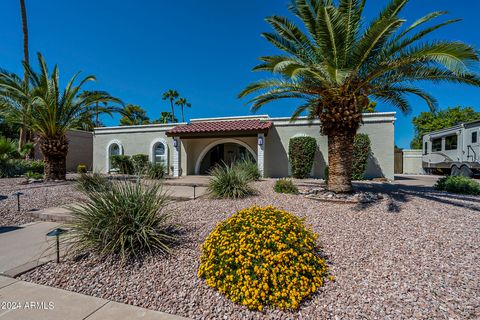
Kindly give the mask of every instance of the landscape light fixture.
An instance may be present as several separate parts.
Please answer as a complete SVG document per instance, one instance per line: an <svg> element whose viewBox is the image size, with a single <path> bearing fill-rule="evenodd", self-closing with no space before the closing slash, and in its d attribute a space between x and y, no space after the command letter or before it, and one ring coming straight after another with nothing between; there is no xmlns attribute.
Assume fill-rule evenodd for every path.
<svg viewBox="0 0 480 320"><path fill-rule="evenodd" d="M193 198L195 201L196 197L196 187L198 187L198 185L194 184L192 185L193 189Z"/></svg>
<svg viewBox="0 0 480 320"><path fill-rule="evenodd" d="M67 232L67 229L57 228L47 233L47 236L50 237L55 236L56 238L56 253L57 258L56 260L58 264L60 261L60 253L59 240L59 236L62 234Z"/></svg>
<svg viewBox="0 0 480 320"><path fill-rule="evenodd" d="M20 192L16 192L16 193L13 194L17 197L17 209L19 213L21 209L20 202L20 196L24 194Z"/></svg>

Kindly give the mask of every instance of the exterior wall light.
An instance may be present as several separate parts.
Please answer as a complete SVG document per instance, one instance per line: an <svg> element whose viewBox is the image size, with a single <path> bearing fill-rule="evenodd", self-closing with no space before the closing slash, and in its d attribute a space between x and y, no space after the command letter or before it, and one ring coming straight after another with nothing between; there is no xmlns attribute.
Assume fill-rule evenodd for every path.
<svg viewBox="0 0 480 320"><path fill-rule="evenodd" d="M178 144L177 138L176 140L174 137L173 142L173 147L176 148L177 148Z"/></svg>
<svg viewBox="0 0 480 320"><path fill-rule="evenodd" d="M264 142L263 137L258 137L258 145L261 146L262 146Z"/></svg>

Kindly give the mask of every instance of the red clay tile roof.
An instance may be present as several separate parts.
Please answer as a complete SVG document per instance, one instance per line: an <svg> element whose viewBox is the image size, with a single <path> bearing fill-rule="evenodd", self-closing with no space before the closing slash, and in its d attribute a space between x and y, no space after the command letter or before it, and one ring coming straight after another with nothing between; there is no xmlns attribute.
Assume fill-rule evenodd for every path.
<svg viewBox="0 0 480 320"><path fill-rule="evenodd" d="M188 134L188 135L222 133L243 133L266 132L272 127L272 121L265 121L257 119L249 119L247 120L238 120L216 121L195 122L185 125L180 125L166 132L167 136L172 136Z"/></svg>

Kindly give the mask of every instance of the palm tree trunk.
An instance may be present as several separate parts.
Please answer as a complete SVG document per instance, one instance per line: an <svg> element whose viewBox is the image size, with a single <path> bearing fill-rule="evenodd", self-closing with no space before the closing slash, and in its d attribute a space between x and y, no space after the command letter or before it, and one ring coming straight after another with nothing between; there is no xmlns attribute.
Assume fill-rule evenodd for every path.
<svg viewBox="0 0 480 320"><path fill-rule="evenodd" d="M20 0L21 15L22 21L23 39L24 61L27 66L29 65L29 54L28 37L28 33L27 16L25 2L24 0ZM27 142L28 134L28 130L26 126L25 120L22 120L22 124L20 129L19 146L18 145L20 151ZM26 67L24 73L24 81L27 82L28 80L28 72ZM24 106L24 108L28 108L30 106Z"/></svg>
<svg viewBox="0 0 480 320"><path fill-rule="evenodd" d="M328 190L337 193L351 193L353 189L351 182L351 175L353 156L353 147L355 132L337 132L328 135L328 155L329 171Z"/></svg>
<svg viewBox="0 0 480 320"><path fill-rule="evenodd" d="M68 151L68 138L64 135L56 137L52 138L48 137L39 139L40 148L44 157L45 167L44 172L45 180L66 180L66 158Z"/></svg>
<svg viewBox="0 0 480 320"><path fill-rule="evenodd" d="M170 99L172 112L172 118L171 116L172 123L176 122L174 121L175 117L174 110L173 99Z"/></svg>

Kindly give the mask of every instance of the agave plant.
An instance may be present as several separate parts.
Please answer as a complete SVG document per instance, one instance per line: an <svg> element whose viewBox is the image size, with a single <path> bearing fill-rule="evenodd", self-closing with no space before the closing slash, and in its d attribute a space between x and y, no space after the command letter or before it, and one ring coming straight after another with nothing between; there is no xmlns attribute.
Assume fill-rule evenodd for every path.
<svg viewBox="0 0 480 320"><path fill-rule="evenodd" d="M65 133L78 124L78 119L84 118L86 114L91 115L97 101L109 101L117 103L121 101L104 92L100 94L96 92L89 94L81 91L83 86L90 81L94 81L95 77L91 75L84 78L76 84L79 73L72 77L63 90L60 86L59 69L56 64L50 74L43 56L39 52L38 59L40 70L37 74L30 66L24 64L29 76L28 94L20 89L11 85L19 77L9 73L0 73L0 102L4 112L9 114L13 117L19 118L26 117L29 129L35 133L45 162L45 180L64 180L66 176L66 156L68 152L68 141ZM24 107L26 98L32 104L27 113ZM118 110L112 107L107 112Z"/></svg>
<svg viewBox="0 0 480 320"><path fill-rule="evenodd" d="M254 68L255 71L266 71L274 74L273 78L259 81L249 85L240 93L240 97L255 94L251 101L253 112L275 100L295 98L306 101L292 115L293 120L306 111L311 118L319 118L321 123L320 132L328 137L329 189L335 192L351 192L352 148L355 135L362 121L362 112L367 109L372 99L391 104L407 114L411 109L407 96L414 95L424 100L433 111L438 103L431 95L414 84L419 81L450 82L480 86L480 77L467 68L480 60L475 48L459 41L420 41L426 36L438 29L459 21L449 20L435 24L431 23L446 13L433 12L406 26L400 15L409 0L391 0L370 23L364 25L362 17L366 0L293 0L289 8L302 24L300 26L286 18L278 16L268 17L267 21L274 29L274 33L263 33L264 38L284 53L261 57L262 63Z"/></svg>

